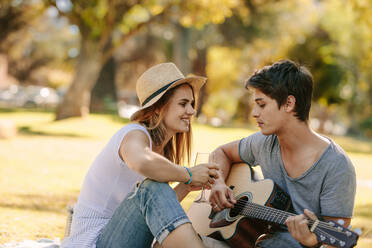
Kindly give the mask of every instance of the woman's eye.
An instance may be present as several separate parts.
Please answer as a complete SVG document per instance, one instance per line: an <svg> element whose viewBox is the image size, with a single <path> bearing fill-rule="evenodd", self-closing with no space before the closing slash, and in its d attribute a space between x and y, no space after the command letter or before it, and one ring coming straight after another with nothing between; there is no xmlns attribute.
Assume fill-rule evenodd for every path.
<svg viewBox="0 0 372 248"><path fill-rule="evenodd" d="M265 108L265 104L260 104L259 107L263 108L264 106Z"/></svg>
<svg viewBox="0 0 372 248"><path fill-rule="evenodd" d="M186 103L180 103L181 106L185 107L186 105Z"/></svg>

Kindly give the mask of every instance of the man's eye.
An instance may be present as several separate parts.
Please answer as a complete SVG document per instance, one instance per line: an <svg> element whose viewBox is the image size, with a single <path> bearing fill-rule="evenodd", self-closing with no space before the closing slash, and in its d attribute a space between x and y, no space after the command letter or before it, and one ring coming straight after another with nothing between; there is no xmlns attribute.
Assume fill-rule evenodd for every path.
<svg viewBox="0 0 372 248"><path fill-rule="evenodd" d="M186 105L186 103L180 103L181 106L185 107Z"/></svg>
<svg viewBox="0 0 372 248"><path fill-rule="evenodd" d="M263 108L264 106L265 108L265 104L260 104L259 107Z"/></svg>

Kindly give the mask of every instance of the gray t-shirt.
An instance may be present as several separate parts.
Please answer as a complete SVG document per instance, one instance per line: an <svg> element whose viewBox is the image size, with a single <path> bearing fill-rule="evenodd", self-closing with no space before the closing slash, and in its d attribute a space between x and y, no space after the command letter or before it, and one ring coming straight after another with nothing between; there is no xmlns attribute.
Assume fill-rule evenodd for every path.
<svg viewBox="0 0 372 248"><path fill-rule="evenodd" d="M239 154L242 160L251 166L260 165L264 178L270 178L282 189L290 195L294 208L295 212L299 214L306 208L314 212L318 217L322 216L343 217L347 218L352 217L353 213L354 201L356 189L356 179L354 167L342 148L329 139L330 143L317 162L316 162L302 175L296 178L292 178L287 174L282 161L279 141L276 135L264 136L261 131L241 140L239 146Z"/></svg>

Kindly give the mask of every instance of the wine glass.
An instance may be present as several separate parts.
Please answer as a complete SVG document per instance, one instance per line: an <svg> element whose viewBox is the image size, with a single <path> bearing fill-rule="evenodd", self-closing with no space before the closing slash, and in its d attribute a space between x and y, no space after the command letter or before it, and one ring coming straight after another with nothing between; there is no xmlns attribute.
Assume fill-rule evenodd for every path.
<svg viewBox="0 0 372 248"><path fill-rule="evenodd" d="M194 163L193 161L193 166L195 166L199 164L203 164L208 163L210 154L205 152L197 152L195 156ZM208 201L205 196L205 189L203 186L201 193L200 198L195 200L194 202L199 203L208 203Z"/></svg>

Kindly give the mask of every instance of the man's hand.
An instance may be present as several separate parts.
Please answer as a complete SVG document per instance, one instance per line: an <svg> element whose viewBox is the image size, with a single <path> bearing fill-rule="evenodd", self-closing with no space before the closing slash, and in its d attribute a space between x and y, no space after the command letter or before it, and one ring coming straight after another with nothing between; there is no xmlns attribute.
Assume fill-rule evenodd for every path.
<svg viewBox="0 0 372 248"><path fill-rule="evenodd" d="M214 211L218 212L226 208L232 208L236 202L233 192L223 181L223 180L220 179L215 181L217 182L212 186L209 201Z"/></svg>
<svg viewBox="0 0 372 248"><path fill-rule="evenodd" d="M312 212L306 209L305 209L303 214L298 215L289 217L286 221L286 224L290 233L294 239L295 239L305 246L315 246L318 242L317 238L315 234L311 232L308 226L309 222L308 218L312 219L313 220L317 220L317 219L316 215Z"/></svg>

